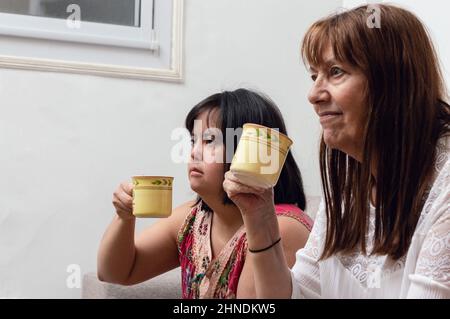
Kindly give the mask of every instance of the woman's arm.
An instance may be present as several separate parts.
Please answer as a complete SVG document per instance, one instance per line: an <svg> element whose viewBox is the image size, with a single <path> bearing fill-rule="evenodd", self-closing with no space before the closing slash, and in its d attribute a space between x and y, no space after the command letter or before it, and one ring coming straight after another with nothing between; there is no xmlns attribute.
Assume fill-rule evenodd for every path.
<svg viewBox="0 0 450 319"><path fill-rule="evenodd" d="M406 297L416 299L441 298L450 299L450 163L449 146L447 143L446 147L447 153L443 153L439 159L443 165L433 184L429 197L429 209L425 220L431 224L423 241L422 247L412 247L417 250L418 258L415 269L415 273L409 276L411 283L408 293Z"/></svg>
<svg viewBox="0 0 450 319"><path fill-rule="evenodd" d="M450 195L448 192L447 200L445 206L441 206L442 211L441 216L433 225L425 238L424 242L420 251L415 273L410 276L411 284L407 297L415 299L450 299L450 210L449 206L450 200Z"/></svg>
<svg viewBox="0 0 450 319"><path fill-rule="evenodd" d="M237 180L231 172L226 172L223 187L229 197L240 209L245 225L249 250L258 250L269 246L281 237L273 200L273 189L255 189L242 184ZM278 244L272 248L260 253L249 253L248 260L253 266L256 298L290 298L292 292L290 271L285 258L285 254L282 245Z"/></svg>
<svg viewBox="0 0 450 319"><path fill-rule="evenodd" d="M296 220L292 218L282 216L278 216L277 219L282 240L279 244L283 246L284 257L288 267L292 267L295 262L295 255L298 250L304 247L309 235L309 230L303 225ZM254 254L247 252L246 262L245 262L239 281L237 292L237 298L256 298L256 292L254 274L255 272L253 266L255 263L254 258Z"/></svg>
<svg viewBox="0 0 450 319"><path fill-rule="evenodd" d="M314 225L305 247L296 253L296 261L291 272L285 257L284 246L278 244L264 252L255 254L249 253L249 260L253 266L255 293L257 298L319 298L321 294L319 263L320 255L322 250L324 236L326 229L324 206L321 202ZM273 189L255 189L242 184L228 171L225 175L224 188L230 198L240 209L246 229L249 249L258 250L269 246L281 237L273 199Z"/></svg>

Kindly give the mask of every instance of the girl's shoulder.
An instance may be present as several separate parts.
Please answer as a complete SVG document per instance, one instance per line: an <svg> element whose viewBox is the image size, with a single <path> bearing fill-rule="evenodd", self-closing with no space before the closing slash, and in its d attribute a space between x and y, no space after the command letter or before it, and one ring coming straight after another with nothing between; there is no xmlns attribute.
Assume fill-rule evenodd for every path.
<svg viewBox="0 0 450 319"><path fill-rule="evenodd" d="M193 213L193 210L195 214L196 202L194 201L188 201L175 208L172 212L172 214L170 218L174 220L174 224L178 224L178 226L179 226L186 221L185 220Z"/></svg>
<svg viewBox="0 0 450 319"><path fill-rule="evenodd" d="M188 235L192 232L196 218L200 214L202 214L202 206L201 202L197 203L196 201L189 201L180 207L179 215L178 220L181 220L181 223L178 223L177 240L178 247Z"/></svg>
<svg viewBox="0 0 450 319"><path fill-rule="evenodd" d="M313 221L305 212L295 205L291 204L279 204L275 205L275 211L277 216L280 217L286 217L291 218L297 221L307 228L308 231L311 231L313 225Z"/></svg>

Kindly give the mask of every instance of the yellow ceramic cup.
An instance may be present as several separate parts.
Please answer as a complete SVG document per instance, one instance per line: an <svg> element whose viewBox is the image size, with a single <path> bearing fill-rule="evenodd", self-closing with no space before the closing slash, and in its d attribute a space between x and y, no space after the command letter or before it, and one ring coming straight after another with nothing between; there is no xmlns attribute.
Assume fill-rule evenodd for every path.
<svg viewBox="0 0 450 319"><path fill-rule="evenodd" d="M277 183L287 156L289 149L293 142L290 138L274 129L255 124L248 123L243 125L243 132L231 164L230 171L246 185L265 188L274 187Z"/></svg>
<svg viewBox="0 0 450 319"><path fill-rule="evenodd" d="M153 176L133 176L132 181L134 186L133 191L133 215L142 218L161 218L170 217L172 210L172 189L173 177Z"/></svg>

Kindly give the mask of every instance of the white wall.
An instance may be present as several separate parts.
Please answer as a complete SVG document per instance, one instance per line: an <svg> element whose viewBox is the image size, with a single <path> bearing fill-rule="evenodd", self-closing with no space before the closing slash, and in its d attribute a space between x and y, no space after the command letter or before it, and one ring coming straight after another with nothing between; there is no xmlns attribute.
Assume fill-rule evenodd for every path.
<svg viewBox="0 0 450 319"><path fill-rule="evenodd" d="M307 194L320 195L320 186L317 153L319 127L306 97L310 81L299 58L299 42L308 25L342 4L341 0L326 1L270 0L187 0L186 4L185 25L185 84L176 84L0 69L0 148L0 195L0 297L63 298L80 297L80 289L68 289L66 285L68 264L80 264L83 273L95 270L98 244L105 228L113 216L111 201L112 192L118 183L134 174L169 174L175 176L175 205L192 198L187 181L185 165L172 164L169 155L173 142L169 139L173 129L182 126L185 115L192 106L206 96L223 89L234 89L242 85L266 92L280 105L295 143L294 152L301 166ZM139 229L147 225L152 221L139 221Z"/></svg>

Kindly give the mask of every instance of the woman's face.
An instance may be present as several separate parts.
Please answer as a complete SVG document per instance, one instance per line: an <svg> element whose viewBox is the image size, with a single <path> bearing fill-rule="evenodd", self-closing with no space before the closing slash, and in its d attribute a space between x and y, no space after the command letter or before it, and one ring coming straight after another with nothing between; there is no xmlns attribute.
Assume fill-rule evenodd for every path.
<svg viewBox="0 0 450 319"><path fill-rule="evenodd" d="M320 123L323 129L324 142L331 148L340 150L360 161L362 160L362 155L364 128L367 118L366 89L366 78L361 71L347 64L336 61L331 45L324 53L324 64L319 66L311 65L311 72L314 83L308 97L320 119Z"/></svg>
<svg viewBox="0 0 450 319"><path fill-rule="evenodd" d="M224 179L224 148L221 130L215 127L215 123L218 115L218 108L211 111L204 111L197 117L191 137L191 154L188 169L188 176L191 188L202 197L214 195L222 196L223 192L223 188L222 184Z"/></svg>

